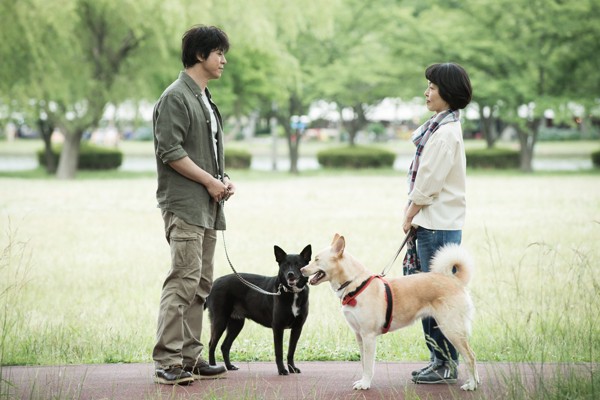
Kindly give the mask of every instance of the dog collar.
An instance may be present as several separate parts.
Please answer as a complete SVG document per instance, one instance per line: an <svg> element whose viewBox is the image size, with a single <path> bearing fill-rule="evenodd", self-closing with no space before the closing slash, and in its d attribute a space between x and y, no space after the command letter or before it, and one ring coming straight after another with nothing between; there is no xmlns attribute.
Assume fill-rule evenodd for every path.
<svg viewBox="0 0 600 400"><path fill-rule="evenodd" d="M350 281L347 281L340 286L337 290L338 291L340 291L346 288L352 281L353 280L348 280Z"/></svg>
<svg viewBox="0 0 600 400"><path fill-rule="evenodd" d="M342 306L347 305L353 307L357 305L356 297L358 297L375 278L380 279L383 283L385 288L386 296L386 301L387 305L386 310L386 318L385 323L382 330L382 333L387 333L390 328L392 319L393 303L393 295L389 284L382 276L378 275L373 275L366 280L361 283L355 290L347 294L342 300Z"/></svg>
<svg viewBox="0 0 600 400"><path fill-rule="evenodd" d="M350 285L356 278L356 276L351 279L343 283L336 291L342 291Z"/></svg>
<svg viewBox="0 0 600 400"><path fill-rule="evenodd" d="M307 286L306 285L300 289L296 288L289 288L282 284L280 284L279 288L284 290L283 291L290 293L299 293L305 290Z"/></svg>

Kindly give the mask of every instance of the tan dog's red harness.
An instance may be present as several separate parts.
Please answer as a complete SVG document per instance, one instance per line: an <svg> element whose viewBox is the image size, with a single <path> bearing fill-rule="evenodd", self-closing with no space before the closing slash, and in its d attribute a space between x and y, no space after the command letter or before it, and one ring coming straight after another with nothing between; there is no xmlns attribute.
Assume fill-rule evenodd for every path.
<svg viewBox="0 0 600 400"><path fill-rule="evenodd" d="M347 294L342 300L342 305L347 305L352 307L356 306L357 302L356 298L365 290L372 281L376 278L380 279L383 283L385 288L387 308L386 309L386 318L385 323L382 329L382 333L386 333L389 331L392 319L393 303L393 297L391 289L388 282L380 275L374 275L369 278L360 284L354 291Z"/></svg>

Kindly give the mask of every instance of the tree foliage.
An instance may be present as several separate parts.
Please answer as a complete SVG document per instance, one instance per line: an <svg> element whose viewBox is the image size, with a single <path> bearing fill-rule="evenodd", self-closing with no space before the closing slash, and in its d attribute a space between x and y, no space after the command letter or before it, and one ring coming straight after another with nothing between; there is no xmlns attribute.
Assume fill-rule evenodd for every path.
<svg viewBox="0 0 600 400"><path fill-rule="evenodd" d="M11 83L6 92L24 109L29 106L38 119L46 121L48 126L60 128L66 137L58 166L58 177L67 179L75 176L81 138L84 132L98 125L108 103L118 104L135 93L137 98L150 95L142 75L137 75L138 71L145 70L148 54L157 59L165 25L148 19L147 15L159 14L160 2L121 1L117 3L107 0L59 0L51 2L40 0L22 0L12 5L12 11L16 21L23 21L18 24L9 23L2 31L16 38L28 58L25 73L17 81L7 80ZM11 66L5 72L11 77L15 72Z"/></svg>
<svg viewBox="0 0 600 400"><path fill-rule="evenodd" d="M585 128L593 109L598 107L600 88L600 0L374 0L369 2L350 0L280 2L271 0L231 0L199 2L191 0L53 0L0 0L0 120L17 114L38 126L49 146L49 132L58 126L66 138L57 172L62 179L75 176L78 147L83 133L97 127L108 104L145 100L153 103L181 68L180 55L181 34L192 25L200 23L221 26L232 40L224 78L211 84L224 115L234 119L234 131L257 118L276 117L288 137L292 173L297 171L300 139L290 124L291 116L305 114L314 100L324 100L350 112L353 117L343 122L351 140L366 126L369 109L387 97L409 100L422 95L426 83L422 72L432 63L451 61L464 65L471 77L474 89L473 103L480 111L483 131L490 147L494 145L501 123L515 126L521 144L521 169L530 170L534 146L547 109L554 109L557 122L572 124L574 114Z"/></svg>

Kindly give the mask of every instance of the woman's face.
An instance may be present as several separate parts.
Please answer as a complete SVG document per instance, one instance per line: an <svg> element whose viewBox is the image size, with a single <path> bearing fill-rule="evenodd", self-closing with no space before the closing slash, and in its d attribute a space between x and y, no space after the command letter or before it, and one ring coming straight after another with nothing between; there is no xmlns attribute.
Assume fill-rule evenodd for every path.
<svg viewBox="0 0 600 400"><path fill-rule="evenodd" d="M438 86L428 80L428 86L424 94L426 98L426 105L429 110L438 113L446 110L450 108L449 104L440 96Z"/></svg>

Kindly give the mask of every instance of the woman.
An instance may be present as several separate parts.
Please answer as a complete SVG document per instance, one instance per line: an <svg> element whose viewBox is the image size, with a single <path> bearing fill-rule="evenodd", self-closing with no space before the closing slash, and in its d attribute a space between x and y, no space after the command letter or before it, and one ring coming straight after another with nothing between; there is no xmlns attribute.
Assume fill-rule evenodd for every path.
<svg viewBox="0 0 600 400"><path fill-rule="evenodd" d="M472 92L470 80L465 70L459 65L452 63L430 65L424 72L429 84L425 92L427 109L436 113L413 133L412 139L416 146L416 152L408 174L409 200L404 212L403 232L411 232L404 266L406 273L428 272L431 259L438 249L449 243L461 243L466 208L465 195L466 161L459 110L465 108L471 100ZM431 355L430 364L418 371L413 371L413 383L455 383L457 379L458 354L456 350L441 332L433 318L424 318L422 322L426 340Z"/></svg>

